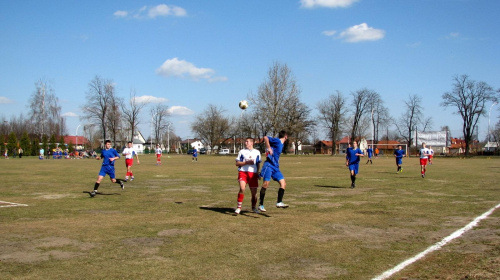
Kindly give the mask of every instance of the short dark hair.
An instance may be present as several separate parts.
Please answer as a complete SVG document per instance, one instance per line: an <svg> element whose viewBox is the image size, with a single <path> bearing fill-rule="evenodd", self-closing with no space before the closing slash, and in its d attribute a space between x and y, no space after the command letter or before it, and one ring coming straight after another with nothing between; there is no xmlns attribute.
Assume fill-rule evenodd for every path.
<svg viewBox="0 0 500 280"><path fill-rule="evenodd" d="M131 144L132 144L132 141L129 141L126 143Z"/></svg>
<svg viewBox="0 0 500 280"><path fill-rule="evenodd" d="M279 133L279 138L285 138L283 137L288 136L287 132L285 130L281 130Z"/></svg>
<svg viewBox="0 0 500 280"><path fill-rule="evenodd" d="M111 143L111 140L105 140L105 144L110 143Z"/></svg>
<svg viewBox="0 0 500 280"><path fill-rule="evenodd" d="M246 137L246 140L252 140L250 141L255 142L255 139L252 137Z"/></svg>

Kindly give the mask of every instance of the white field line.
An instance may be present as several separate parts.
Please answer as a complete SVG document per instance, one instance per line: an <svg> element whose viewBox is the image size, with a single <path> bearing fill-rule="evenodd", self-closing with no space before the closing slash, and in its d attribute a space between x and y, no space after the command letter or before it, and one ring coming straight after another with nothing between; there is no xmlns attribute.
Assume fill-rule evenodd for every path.
<svg viewBox="0 0 500 280"><path fill-rule="evenodd" d="M0 204L9 204L7 205L0 205L0 207L9 207L24 206L29 206L26 204L22 204L10 202L2 201L0 201Z"/></svg>
<svg viewBox="0 0 500 280"><path fill-rule="evenodd" d="M386 279L394 274L399 272L409 265L419 260L428 254L434 251L438 250L452 240L459 237L463 234L476 226L482 220L486 218L493 213L496 209L500 208L500 204L497 205L481 215L464 227L454 232L450 235L446 237L439 242L428 248L424 251L411 258L406 260L393 268L387 271L372 279L373 280L381 280Z"/></svg>

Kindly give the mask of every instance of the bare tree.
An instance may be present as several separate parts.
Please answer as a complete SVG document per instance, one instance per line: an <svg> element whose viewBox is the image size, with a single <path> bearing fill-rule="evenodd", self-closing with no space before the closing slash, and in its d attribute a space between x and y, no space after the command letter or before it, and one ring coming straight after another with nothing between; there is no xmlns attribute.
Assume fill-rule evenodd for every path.
<svg viewBox="0 0 500 280"><path fill-rule="evenodd" d="M124 102L121 105L122 110L125 121L131 132L129 140L132 141L135 134L135 130L140 123L140 119L139 116L146 103L141 103L137 101L136 94L135 90L130 90L130 98L128 103Z"/></svg>
<svg viewBox="0 0 500 280"><path fill-rule="evenodd" d="M156 141L154 142L159 143L160 143L161 139L161 137L166 130L168 126L168 119L169 115L168 110L168 106L163 104L158 104L153 107L152 107L150 112L152 117L152 122L154 131L153 132ZM152 137L154 136L149 136Z"/></svg>
<svg viewBox="0 0 500 280"><path fill-rule="evenodd" d="M110 96L109 101L109 111L107 115L107 128L110 133L113 140L113 144L117 147L117 136L121 141L124 138L120 135L122 130L121 114L120 107L123 102L122 98L117 97L113 90ZM123 143L119 146L122 147Z"/></svg>
<svg viewBox="0 0 500 280"><path fill-rule="evenodd" d="M371 90L365 88L351 93L353 98L351 104L354 108L354 113L352 121L351 139L362 136L362 130L367 128L365 124L370 122L367 119L367 114L371 107L371 104L380 97L375 91Z"/></svg>
<svg viewBox="0 0 500 280"><path fill-rule="evenodd" d="M328 134L332 142L332 155L336 155L336 141L340 138L341 132L340 126L345 115L347 110L346 107L346 100L340 91L336 91L338 92L329 96L328 99L322 101L318 103L317 108L319 112L319 118L320 124L328 129Z"/></svg>
<svg viewBox="0 0 500 280"><path fill-rule="evenodd" d="M199 115L197 115L194 122L191 126L191 130L204 142L208 144L213 150L215 146L221 146L227 139L232 137L233 130L232 125L235 120L231 120L223 115L224 111L223 109L212 104L209 104L207 108L204 112Z"/></svg>
<svg viewBox="0 0 500 280"><path fill-rule="evenodd" d="M484 82L479 82L469 79L469 75L463 75L453 77L454 82L452 91L444 93L442 96L443 101L442 101L441 106L446 107L454 107L457 109L456 113L460 115L463 121L463 125L462 130L465 143L465 156L469 156L469 148L473 138L474 127L476 128L479 117L486 114L485 105L489 102L495 102L497 99L496 93L491 86Z"/></svg>
<svg viewBox="0 0 500 280"><path fill-rule="evenodd" d="M36 90L31 96L29 105L30 111L29 116L32 123L32 126L36 134L42 139L43 135L50 135L61 132L60 129L53 129L61 120L60 116L61 108L58 103L58 98L55 96L54 91L46 82L40 80L35 83Z"/></svg>
<svg viewBox="0 0 500 280"><path fill-rule="evenodd" d="M79 119L84 120L96 125L101 129L103 140L105 140L107 136L107 116L109 112L110 108L110 102L114 94L114 87L111 80L105 80L98 76L96 76L93 80L89 82L88 86L89 88L86 95L87 102L81 107L83 114Z"/></svg>
<svg viewBox="0 0 500 280"><path fill-rule="evenodd" d="M271 134L275 135L280 131L284 129L291 130L289 136L303 127L308 127L308 114L310 111L305 104L300 102L300 91L292 74L291 70L286 64L282 64L275 62L268 71L267 78L259 87L257 95L249 94L249 98L252 106L253 118L263 135Z"/></svg>
<svg viewBox="0 0 500 280"><path fill-rule="evenodd" d="M396 128L398 132L406 141L409 146L413 143L412 133L417 129L417 125L421 124L423 116L422 115L422 108L421 103L422 99L416 95L410 95L407 101L404 101L405 106L406 110L395 123Z"/></svg>

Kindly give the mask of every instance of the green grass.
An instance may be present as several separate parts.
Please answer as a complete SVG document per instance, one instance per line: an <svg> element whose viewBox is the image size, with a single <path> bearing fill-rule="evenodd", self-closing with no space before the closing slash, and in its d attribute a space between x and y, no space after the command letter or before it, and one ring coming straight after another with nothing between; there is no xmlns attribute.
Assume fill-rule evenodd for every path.
<svg viewBox="0 0 500 280"><path fill-rule="evenodd" d="M275 209L278 184L272 181L264 203L268 211L262 214L250 213L250 190L246 190L242 216L232 216L238 190L233 156L199 156L199 162L193 163L190 156L182 155L163 156L163 166L156 166L153 155L145 155L132 167L137 180L127 183L123 191L106 176L99 189L103 194L91 199L87 192L92 189L100 167L100 160L41 160L30 158L1 160L0 201L28 204L28 207L0 207L0 279L370 279L421 252L500 203L500 158L476 158L468 159L436 158L428 170L426 178L421 179L418 158L404 158L404 173L396 174L394 158L375 158L372 165L361 164L355 190L349 188L350 181L344 158L327 156L282 156L281 169L288 182L284 202L291 205L288 209ZM390 279L500 279L500 212L496 211L478 226L436 252L411 265ZM117 161L117 178L123 178L125 173L124 159Z"/></svg>

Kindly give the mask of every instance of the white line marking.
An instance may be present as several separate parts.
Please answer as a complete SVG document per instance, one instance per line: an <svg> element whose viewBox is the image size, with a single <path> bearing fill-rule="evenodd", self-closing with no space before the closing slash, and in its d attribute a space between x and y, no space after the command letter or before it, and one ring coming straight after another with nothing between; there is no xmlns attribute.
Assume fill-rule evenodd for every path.
<svg viewBox="0 0 500 280"><path fill-rule="evenodd" d="M0 205L0 207L9 207L24 206L29 206L26 204L22 204L10 202L2 201L0 201L0 203L9 204L7 205Z"/></svg>
<svg viewBox="0 0 500 280"><path fill-rule="evenodd" d="M399 272L409 265L419 260L428 254L434 251L438 250L452 240L459 237L464 233L475 227L482 220L486 218L493 213L496 209L500 208L500 203L494 207L480 216L475 219L464 227L454 232L450 235L446 237L439 242L430 247L424 251L411 258L406 260L395 267L391 269L372 279L373 280L381 280L386 279L394 274Z"/></svg>

